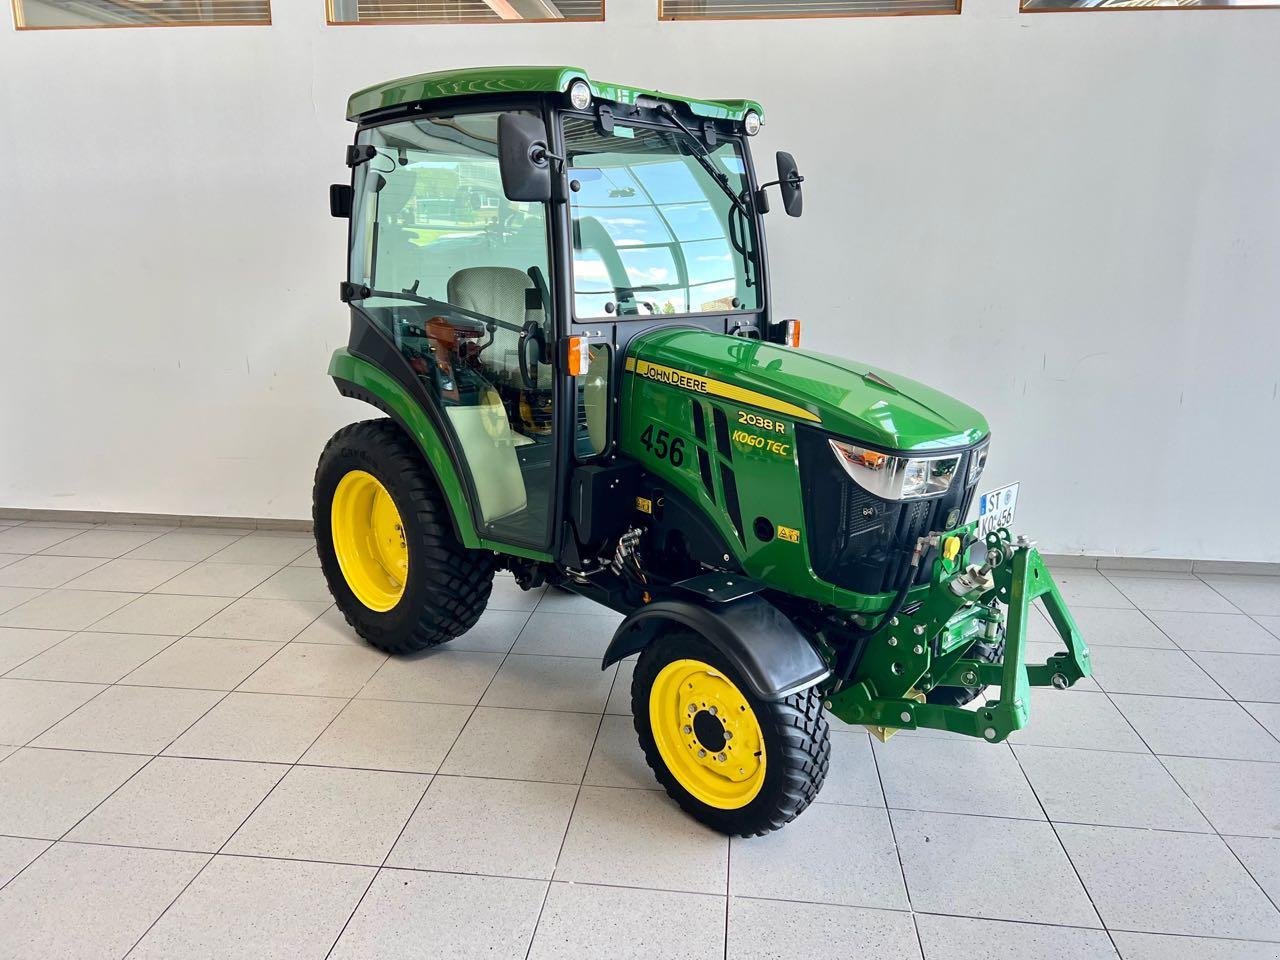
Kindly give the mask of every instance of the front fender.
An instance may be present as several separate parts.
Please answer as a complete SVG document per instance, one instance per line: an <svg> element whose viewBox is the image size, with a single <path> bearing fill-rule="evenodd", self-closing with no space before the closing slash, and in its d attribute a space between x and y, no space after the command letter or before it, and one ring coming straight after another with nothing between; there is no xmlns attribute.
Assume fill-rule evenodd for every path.
<svg viewBox="0 0 1280 960"><path fill-rule="evenodd" d="M778 700L816 684L828 676L830 671L825 661L785 615L759 595L750 595L730 602L712 606L684 600L668 600L651 603L634 612L619 626L604 655L602 668L640 651L660 633L673 627L683 627L695 631L728 659L744 677L755 695L765 701Z"/></svg>

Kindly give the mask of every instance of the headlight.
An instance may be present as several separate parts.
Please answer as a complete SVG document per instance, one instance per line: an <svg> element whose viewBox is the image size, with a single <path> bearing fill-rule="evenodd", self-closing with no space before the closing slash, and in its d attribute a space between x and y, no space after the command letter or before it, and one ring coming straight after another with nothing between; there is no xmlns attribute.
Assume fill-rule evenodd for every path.
<svg viewBox="0 0 1280 960"><path fill-rule="evenodd" d="M971 458L966 482L966 486L972 486L978 482L985 468L990 445L989 440L980 447L974 451Z"/></svg>
<svg viewBox="0 0 1280 960"><path fill-rule="evenodd" d="M744 130L748 136L755 136L760 130L762 123L759 113L753 110L748 110L743 119L743 124Z"/></svg>
<svg viewBox="0 0 1280 960"><path fill-rule="evenodd" d="M958 471L961 455L955 454L938 457L914 458L898 457L832 439L829 443L838 461L849 477L865 490L883 499L893 500L916 499L943 494L949 489Z"/></svg>
<svg viewBox="0 0 1280 960"><path fill-rule="evenodd" d="M584 110L591 104L591 93L589 85L585 80L579 79L575 79L571 84L569 88L569 98L572 106L578 110Z"/></svg>

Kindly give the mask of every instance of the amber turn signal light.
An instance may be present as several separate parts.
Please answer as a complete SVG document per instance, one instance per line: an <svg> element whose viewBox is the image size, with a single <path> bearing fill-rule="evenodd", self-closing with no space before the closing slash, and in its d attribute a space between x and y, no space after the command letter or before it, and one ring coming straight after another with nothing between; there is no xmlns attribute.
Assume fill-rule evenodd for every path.
<svg viewBox="0 0 1280 960"><path fill-rule="evenodd" d="M589 365L589 341L586 337L575 336L567 338L566 345L566 369L569 376L578 376L586 373Z"/></svg>
<svg viewBox="0 0 1280 960"><path fill-rule="evenodd" d="M784 344L792 348L796 348L800 347L801 326L800 320L796 319L785 320L784 333Z"/></svg>

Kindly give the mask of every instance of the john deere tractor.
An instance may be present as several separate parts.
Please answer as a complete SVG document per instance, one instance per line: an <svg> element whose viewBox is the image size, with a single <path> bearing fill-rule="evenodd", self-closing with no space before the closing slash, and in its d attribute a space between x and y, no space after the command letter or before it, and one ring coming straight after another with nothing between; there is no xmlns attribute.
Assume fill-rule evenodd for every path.
<svg viewBox="0 0 1280 960"><path fill-rule="evenodd" d="M581 68L542 66L455 70L396 80L355 93L347 106L357 134L345 154L353 179L330 189L331 212L349 220L348 273L339 290L350 309L350 342L334 353L329 372L341 394L375 406L384 416L342 428L322 452L314 483L314 526L323 570L341 612L365 641L394 655L423 650L465 634L484 613L496 571L508 570L525 590L549 585L585 596L625 616L603 655L604 669L638 653L630 697L640 747L661 785L688 814L727 834L760 835L793 820L817 795L829 766L828 714L886 737L896 729L935 728L998 743L1028 722L1031 686L1067 687L1090 673L1089 653L1034 545L1008 533L1016 487L976 498L991 440L983 415L933 388L867 364L799 350L799 323L774 317L762 222L776 199L788 216L802 214L802 179L790 154L777 153L777 178L762 184L748 150L765 117L755 101L698 99L593 80ZM1028 622L1039 599L1065 647L1038 665L1025 662Z"/></svg>

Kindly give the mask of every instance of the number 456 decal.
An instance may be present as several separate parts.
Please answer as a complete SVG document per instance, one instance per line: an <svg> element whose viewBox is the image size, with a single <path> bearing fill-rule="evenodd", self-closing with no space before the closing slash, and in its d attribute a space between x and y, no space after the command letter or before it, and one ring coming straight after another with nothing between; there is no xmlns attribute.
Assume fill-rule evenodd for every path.
<svg viewBox="0 0 1280 960"><path fill-rule="evenodd" d="M685 457L684 449L685 443L683 438L670 436L667 430L659 429L655 432L654 425L650 424L642 433L640 439L646 450L660 459L668 460L672 465L678 467L683 464Z"/></svg>

